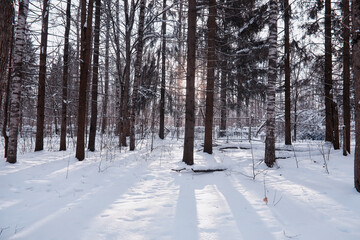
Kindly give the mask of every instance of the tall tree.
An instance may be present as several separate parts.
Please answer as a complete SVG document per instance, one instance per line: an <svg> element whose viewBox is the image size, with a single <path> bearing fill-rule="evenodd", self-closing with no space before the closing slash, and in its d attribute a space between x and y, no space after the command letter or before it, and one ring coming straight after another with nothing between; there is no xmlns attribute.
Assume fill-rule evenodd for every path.
<svg viewBox="0 0 360 240"><path fill-rule="evenodd" d="M97 106L98 94L98 87L99 59L99 55L100 33L100 28L101 6L101 0L96 0L95 3L96 7L95 8L95 16L94 39L93 62L93 75L92 79L91 102L91 114L90 127L89 138L88 149L91 151L95 151L95 143L97 124L97 118L98 110Z"/></svg>
<svg viewBox="0 0 360 240"><path fill-rule="evenodd" d="M9 56L12 36L13 35L9 34L12 30L12 26L14 18L14 8L12 0L5 0L2 2L2 6L0 10L0 107L2 106L3 98L3 92L5 88L7 79L6 77Z"/></svg>
<svg viewBox="0 0 360 240"><path fill-rule="evenodd" d="M346 155L346 152L350 153L350 144L351 140L350 131L350 120L351 116L350 111L350 40L349 42L350 36L350 23L349 16L350 18L349 4L349 0L343 0L342 4L343 20L343 78L343 123L345 127L345 132L343 133L345 137L344 145L345 147L344 152Z"/></svg>
<svg viewBox="0 0 360 240"><path fill-rule="evenodd" d="M333 87L332 76L332 45L331 40L332 42L331 27L331 0L325 0L325 74L324 78L325 82L324 86L325 88L325 103L326 125L326 130L325 141L334 142L333 108L333 95L332 91Z"/></svg>
<svg viewBox="0 0 360 240"><path fill-rule="evenodd" d="M285 144L287 145L291 145L291 108L290 87L290 79L291 75L290 62L290 42L289 37L290 33L289 29L290 21L290 9L289 2L288 0L284 0L284 25L285 55Z"/></svg>
<svg viewBox="0 0 360 240"><path fill-rule="evenodd" d="M278 11L277 0L270 0L269 28L269 38L268 69L268 74L267 97L267 109L266 116L267 114L266 127L265 154L265 162L268 167L273 167L275 160L275 88L277 77L277 23Z"/></svg>
<svg viewBox="0 0 360 240"><path fill-rule="evenodd" d="M61 124L60 145L60 151L65 151L66 149L66 143L67 121L67 117L68 95L68 89L69 67L69 39L71 15L71 0L67 0L66 17L66 22L64 39L65 39L64 45L63 64L62 90L62 115Z"/></svg>
<svg viewBox="0 0 360 240"><path fill-rule="evenodd" d="M162 73L161 84L160 95L161 93L160 102L160 118L159 135L160 139L164 139L165 119L165 90L166 70L166 20L166 10L165 12L166 6L166 0L163 0L163 4L162 25L161 31L162 37Z"/></svg>
<svg viewBox="0 0 360 240"><path fill-rule="evenodd" d="M11 33L10 48L9 53L10 51L8 70L6 82L5 87L4 97L3 112L3 119L2 134L4 138L4 157L7 158L8 150L9 137L7 131L8 119L9 103L11 82L12 70L12 64L14 39L14 24L11 29Z"/></svg>
<svg viewBox="0 0 360 240"><path fill-rule="evenodd" d="M110 40L110 20L109 5L108 7L110 1L105 1L108 11L106 11L106 20L105 24L106 28L105 43L105 61L104 66L105 70L104 79L104 92L103 111L102 116L103 114L102 126L101 133L104 134L106 130L108 122L108 116L107 118L108 109L107 111L108 106L109 96L108 91L109 93L109 52L110 44L109 46Z"/></svg>
<svg viewBox="0 0 360 240"><path fill-rule="evenodd" d="M4 142L5 146L4 155L5 159L7 157L8 143L7 125L8 119L8 112L10 92L12 63L12 56L14 32L14 16L15 14L14 7L11 0L8 0L3 3L3 6L0 10L0 50L1 48L0 57L0 107L3 106L3 116L0 116L2 120L2 134L4 138ZM11 32L11 34L8 33ZM8 71L5 70L8 69Z"/></svg>
<svg viewBox="0 0 360 240"><path fill-rule="evenodd" d="M129 130L127 127L129 123L128 118L129 91L130 81L130 76L131 54L131 35L133 27L134 22L135 10L136 5L134 0L131 0L131 5L129 10L128 0L124 0L125 24L125 79L122 91L121 98L121 110L120 133L120 145L127 146L126 138Z"/></svg>
<svg viewBox="0 0 360 240"><path fill-rule="evenodd" d="M221 50L222 55L220 56L222 57L221 62L221 68L220 89L220 136L225 136L226 134L227 122L227 89L228 67L228 37L227 10L225 9L223 14L224 14L222 21L223 21L223 27L222 31L224 35L221 44L222 45Z"/></svg>
<svg viewBox="0 0 360 240"><path fill-rule="evenodd" d="M85 158L85 137L86 115L86 94L88 82L88 74L90 66L90 54L92 25L93 11L93 0L89 0L88 12L86 6L86 0L81 0L81 46L80 77L79 96L78 111L77 134L76 153L76 157L80 162Z"/></svg>
<svg viewBox="0 0 360 240"><path fill-rule="evenodd" d="M209 13L207 25L208 31L208 44L207 49L208 47L207 56L207 77L206 100L206 104L205 125L204 153L205 152L212 154L212 141L213 119L214 97L215 68L216 64L216 50L215 46L216 32L216 0L209 0Z"/></svg>
<svg viewBox="0 0 360 240"><path fill-rule="evenodd" d="M183 161L188 165L194 165L194 137L195 115L195 86L196 52L196 16L197 12L196 7L196 0L188 0L188 25L187 48L187 65L186 88L186 92L185 127L184 148L183 155Z"/></svg>
<svg viewBox="0 0 360 240"><path fill-rule="evenodd" d="M353 78L355 90L355 119L356 141L355 151L354 168L354 182L356 190L360 193L360 0L352 0L352 39L353 45L352 52L353 60L352 58L353 66L352 68L353 72Z"/></svg>
<svg viewBox="0 0 360 240"><path fill-rule="evenodd" d="M49 6L50 0L43 0L42 19L41 44L40 42L40 60L39 75L38 92L37 115L36 141L35 144L35 151L39 151L43 150L44 129L45 111L45 98L46 70L47 48L48 29L49 11Z"/></svg>
<svg viewBox="0 0 360 240"><path fill-rule="evenodd" d="M135 71L134 81L133 86L132 105L130 119L130 151L135 150L135 129L136 117L137 103L138 89L142 75L142 71L141 70L142 66L143 50L144 41L143 40L144 32L145 10L145 4L146 6L145 0L141 0L140 3L139 24L138 29L138 38L136 50Z"/></svg>
<svg viewBox="0 0 360 240"><path fill-rule="evenodd" d="M14 73L12 81L11 94L10 121L9 126L9 142L8 151L7 162L12 163L16 163L17 159L17 150L18 136L20 120L20 113L21 91L23 76L22 65L23 67L23 57L25 41L25 35L26 21L28 13L29 0L20 0L19 3L19 7L17 23L15 34L16 35L15 42L14 56L13 71Z"/></svg>

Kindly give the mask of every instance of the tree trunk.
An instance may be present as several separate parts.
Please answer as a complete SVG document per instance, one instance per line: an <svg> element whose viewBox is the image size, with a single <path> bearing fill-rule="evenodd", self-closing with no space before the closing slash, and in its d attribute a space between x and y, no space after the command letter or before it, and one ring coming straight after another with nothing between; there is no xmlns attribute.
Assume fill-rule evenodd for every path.
<svg viewBox="0 0 360 240"><path fill-rule="evenodd" d="M227 70L227 63L226 56L223 56L221 71L221 81L220 100L220 136L226 136L227 120ZM225 45L227 41L227 39L223 44ZM226 49L222 52L225 53Z"/></svg>
<svg viewBox="0 0 360 240"><path fill-rule="evenodd" d="M360 192L360 0L352 0L352 38L353 45L352 52L353 60L352 58L353 68L353 72L355 92L355 119L356 141L355 151L354 168L354 184L357 191Z"/></svg>
<svg viewBox="0 0 360 240"><path fill-rule="evenodd" d="M49 4L50 0L43 0L42 21L41 41L40 48L40 62L39 75L38 92L37 115L37 121L35 151L39 151L43 150L44 129L45 107L45 94L46 70L47 48L48 29L49 9Z"/></svg>
<svg viewBox="0 0 360 240"><path fill-rule="evenodd" d="M135 74L133 88L132 103L130 125L130 151L136 150L135 149L135 129L136 117L135 119L136 114L137 104L138 88L141 80L142 74L141 68L142 68L143 46L144 45L143 38L144 32L145 10L145 4L146 6L145 0L141 0L140 3L139 23L138 30L138 37L137 48L135 64Z"/></svg>
<svg viewBox="0 0 360 240"><path fill-rule="evenodd" d="M64 47L63 66L62 90L62 115L61 124L60 145L60 151L65 151L67 147L66 146L67 121L67 117L68 95L68 89L69 67L69 39L71 15L71 0L67 0L66 17L66 23L64 39L65 39Z"/></svg>
<svg viewBox="0 0 360 240"><path fill-rule="evenodd" d="M126 138L128 133L128 127L127 127L129 123L128 114L129 95L130 75L131 53L131 34L134 20L135 4L133 0L131 2L131 8L129 13L128 0L124 0L125 22L126 26L125 35L125 55L126 60L125 73L125 81L124 86L123 93L121 97L121 111L122 117L120 125L120 146L127 146Z"/></svg>
<svg viewBox="0 0 360 240"><path fill-rule="evenodd" d="M334 142L333 119L332 104L333 100L332 87L333 83L332 82L332 56L331 33L331 0L325 0L325 77L325 96L326 126L326 130L325 141Z"/></svg>
<svg viewBox="0 0 360 240"><path fill-rule="evenodd" d="M90 66L90 56L91 34L93 10L93 0L89 0L88 13L86 13L86 0L81 0L81 50L80 73L79 100L78 109L77 137L76 154L76 158L81 162L85 157L85 137L86 115L86 94L88 82L88 74Z"/></svg>
<svg viewBox="0 0 360 240"><path fill-rule="evenodd" d="M101 0L96 0L95 2L96 6L95 11L95 19L94 38L94 42L93 65L93 74L92 83L91 106L91 116L90 125L89 140L88 149L91 151L95 151L96 135L97 123L98 107L97 109L98 87L98 83L99 61L99 55L100 33L100 27L101 5Z"/></svg>
<svg viewBox="0 0 360 240"><path fill-rule="evenodd" d="M3 119L2 134L4 138L4 156L6 159L8 154L8 150L9 136L7 135L8 115L9 104L10 92L11 81L12 71L12 64L14 41L14 26L15 28L14 24L11 29L11 35L9 57L9 63L8 67L7 80L4 95L3 115Z"/></svg>
<svg viewBox="0 0 360 240"><path fill-rule="evenodd" d="M338 109L337 105L334 101L332 105L333 118L333 122L334 136L333 145L335 150L336 150L340 149L339 128L339 124Z"/></svg>
<svg viewBox="0 0 360 240"><path fill-rule="evenodd" d="M194 165L194 137L195 115L195 80L196 58L195 60L196 52L196 13L197 15L196 6L196 0L188 0L188 26L187 49L187 65L186 88L186 102L185 125L184 150L183 153L183 161L188 165Z"/></svg>
<svg viewBox="0 0 360 240"><path fill-rule="evenodd" d="M215 51L216 25L216 0L209 0L209 13L207 25L208 29L208 41L207 64L207 78L206 101L205 127L204 151L212 155L212 142L213 118L214 96L214 85L215 77L216 55Z"/></svg>
<svg viewBox="0 0 360 240"><path fill-rule="evenodd" d="M103 112L102 128L101 130L102 134L105 134L108 122L107 111L108 104L109 98L108 94L109 84L109 55L110 27L110 13L106 13L106 24L105 22L106 28L105 47L105 61L104 65L105 71L104 81L105 79L104 85L105 85L104 89L104 93ZM107 6L109 2L110 1L106 1ZM110 9L109 5L108 7L108 11Z"/></svg>
<svg viewBox="0 0 360 240"><path fill-rule="evenodd" d="M276 0L271 0L270 2L269 37L269 53L268 60L269 58L268 69L268 75L267 98L267 113L266 130L265 153L265 162L268 167L273 167L275 160L275 88L277 76L277 24L278 8Z"/></svg>
<svg viewBox="0 0 360 240"><path fill-rule="evenodd" d="M345 136L344 140L345 140L346 151L350 154L351 138L351 131L350 120L351 116L350 111L350 40L349 42L350 34L350 25L349 14L350 16L349 7L349 0L343 0L342 6L343 12L343 70L343 115L345 130L344 134Z"/></svg>
<svg viewBox="0 0 360 240"><path fill-rule="evenodd" d="M161 28L162 34L162 73L161 88L160 92L161 96L160 101L160 120L159 133L159 137L160 139L164 139L165 119L165 90L166 70L166 20L166 10L165 12L166 4L166 0L163 0L163 4L162 25L162 30Z"/></svg>
<svg viewBox="0 0 360 240"><path fill-rule="evenodd" d="M28 11L29 1L27 0L19 1L18 22L16 27L15 36L15 45L13 71L14 73L12 81L11 94L10 120L9 127L9 142L8 151L7 162L12 163L16 163L17 159L17 147L19 127L21 119L20 114L21 90L23 78L23 57L25 41L25 34L26 22Z"/></svg>
<svg viewBox="0 0 360 240"><path fill-rule="evenodd" d="M285 87L285 145L291 145L291 108L290 87L290 79L291 75L290 62L290 42L289 38L290 12L290 8L288 0L284 0L284 13L285 35Z"/></svg>
<svg viewBox="0 0 360 240"><path fill-rule="evenodd" d="M3 97L6 93L5 92L7 80L7 66L11 64L9 60L10 47L12 38L12 35L8 33L12 32L12 26L14 19L14 8L12 0L4 0L0 9L0 109L3 102ZM0 119L2 119L2 116L0 116Z"/></svg>

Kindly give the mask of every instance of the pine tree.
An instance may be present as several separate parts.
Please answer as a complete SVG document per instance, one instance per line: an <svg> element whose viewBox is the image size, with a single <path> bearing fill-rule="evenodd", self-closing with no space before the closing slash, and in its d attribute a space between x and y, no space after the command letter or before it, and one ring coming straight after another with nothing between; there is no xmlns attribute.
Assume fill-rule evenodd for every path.
<svg viewBox="0 0 360 240"><path fill-rule="evenodd" d="M138 32L137 50L136 54L135 67L135 74L133 87L132 104L130 119L130 151L135 150L135 125L136 121L135 114L136 116L137 99L142 72L141 70L142 64L143 50L144 40L143 42L144 31L145 9L145 4L146 6L145 0L141 0L140 3L139 23Z"/></svg>
<svg viewBox="0 0 360 240"><path fill-rule="evenodd" d="M101 0L96 0L95 3L96 4L95 11L95 22L94 35L93 70L92 84L91 97L91 114L90 127L89 138L88 149L91 151L95 151L96 134L97 124L97 119L98 109L97 107L98 95L99 63L99 56L100 34L100 27L101 5Z"/></svg>
<svg viewBox="0 0 360 240"><path fill-rule="evenodd" d="M343 119L345 128L345 132L343 133L345 137L344 142L344 154L349 153L351 148L350 145L351 141L350 128L351 130L350 121L351 116L350 111L350 40L349 42L350 34L350 23L349 0L343 0L342 4L343 20Z"/></svg>
<svg viewBox="0 0 360 240"><path fill-rule="evenodd" d="M43 0L42 21L41 41L40 46L40 61L39 76L38 91L37 114L37 119L36 124L37 122L36 134L35 151L39 151L43 150L44 141L44 133L45 111L45 93L46 71L47 49L48 28L49 12L49 6L50 0Z"/></svg>
<svg viewBox="0 0 360 240"><path fill-rule="evenodd" d="M62 90L62 114L61 125L60 146L60 151L65 151L66 149L66 141L67 125L67 121L68 93L68 89L69 67L69 35L70 31L71 11L71 0L67 0L66 17L66 22L64 39L65 39L64 45L63 64Z"/></svg>
<svg viewBox="0 0 360 240"><path fill-rule="evenodd" d="M90 52L92 24L93 8L93 0L89 0L88 11L86 11L86 0L81 0L81 51L80 74L79 99L78 108L78 120L77 127L78 125L77 133L76 154L76 158L80 161L84 160L85 156L85 136L86 114L86 94L87 88L88 74L90 66Z"/></svg>
<svg viewBox="0 0 360 240"><path fill-rule="evenodd" d="M161 80L160 99L160 120L159 133L159 137L160 139L164 139L165 119L165 90L166 70L166 20L166 10L165 12L166 4L166 0L163 0L163 4L162 25L161 31L162 37L162 68L161 66L162 72Z"/></svg>
<svg viewBox="0 0 360 240"><path fill-rule="evenodd" d="M208 28L208 36L207 68L207 77L206 100L206 104L205 125L204 153L205 152L212 154L212 139L213 125L214 91L215 74L216 58L215 48L216 28L216 0L209 0L209 13L207 26Z"/></svg>
<svg viewBox="0 0 360 240"><path fill-rule="evenodd" d="M360 193L360 0L352 0L352 39L353 45L352 52L353 60L352 58L353 65L352 69L353 69L354 84L355 90L355 118L356 142L355 150L354 169L354 182L356 190Z"/></svg>
<svg viewBox="0 0 360 240"><path fill-rule="evenodd" d="M290 9L289 2L288 0L284 0L284 22L285 28L284 26L285 48L285 101L285 144L287 145L291 145L291 108L290 87L290 79L291 75L290 62L290 42L289 38L290 32L289 34L290 16Z"/></svg>
<svg viewBox="0 0 360 240"><path fill-rule="evenodd" d="M10 48L12 36L13 35L9 34L12 30L12 25L14 17L14 9L12 0L4 0L0 9L0 107L2 106L4 93L3 95L7 80L7 67L9 63Z"/></svg>
<svg viewBox="0 0 360 240"><path fill-rule="evenodd" d="M188 0L188 26L187 49L187 65L186 88L186 92L185 127L184 148L183 155L183 161L188 165L194 165L194 137L195 115L195 70L196 40L196 0Z"/></svg>

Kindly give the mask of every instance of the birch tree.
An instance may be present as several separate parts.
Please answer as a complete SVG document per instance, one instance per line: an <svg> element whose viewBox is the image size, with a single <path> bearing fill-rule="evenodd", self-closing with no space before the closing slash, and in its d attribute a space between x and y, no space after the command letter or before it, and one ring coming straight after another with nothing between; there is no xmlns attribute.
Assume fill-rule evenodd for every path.
<svg viewBox="0 0 360 240"><path fill-rule="evenodd" d="M265 154L265 162L268 167L273 167L275 160L275 87L277 76L277 54L278 56L277 47L277 23L278 11L277 0L270 0L269 30L269 39L268 70L267 98L266 126Z"/></svg>
<svg viewBox="0 0 360 240"><path fill-rule="evenodd" d="M17 159L17 152L18 136L20 120L20 113L21 91L23 75L22 69L23 63L23 57L25 41L25 35L26 21L28 12L29 0L20 0L19 3L18 20L15 32L16 36L15 41L14 58L13 71L14 73L12 81L11 94L11 100L9 131L9 142L8 151L7 162L12 163L16 163Z"/></svg>

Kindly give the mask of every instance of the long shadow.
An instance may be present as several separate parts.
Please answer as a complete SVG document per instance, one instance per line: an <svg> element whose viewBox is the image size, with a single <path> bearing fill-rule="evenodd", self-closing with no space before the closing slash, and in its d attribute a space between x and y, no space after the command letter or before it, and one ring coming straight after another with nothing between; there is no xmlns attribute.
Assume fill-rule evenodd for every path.
<svg viewBox="0 0 360 240"><path fill-rule="evenodd" d="M198 224L197 212L195 194L195 190L196 186L194 185L195 181L192 180L190 175L184 176L185 175L178 176L178 174L175 178L175 184L178 184L180 186L176 209L176 213L175 218L173 229L173 239L180 240L189 239L199 239Z"/></svg>
<svg viewBox="0 0 360 240"><path fill-rule="evenodd" d="M9 229L2 234L5 238L28 239L49 239L49 235L59 239L81 239L82 235L93 219L115 202L130 188L136 184L139 179L133 173L141 174L146 168L140 164L136 164L121 172L123 176L116 178L117 182L110 182L105 178L95 185L91 182L92 186L86 185L86 179L77 178L72 181L64 182L64 184L74 184L73 192L66 195L53 195L47 199L39 193L30 199L26 199L26 204L17 207L17 209L8 209L1 215L6 219L5 215L10 216L17 212L22 214L15 217L11 217L8 223ZM40 199L35 198L40 195Z"/></svg>
<svg viewBox="0 0 360 240"><path fill-rule="evenodd" d="M224 177L224 180L215 183L221 193L224 197L234 217L238 228L244 239L269 239L267 240L275 239L272 233L281 231L283 229L277 229L273 227L270 228L264 221L272 218L269 216L265 216L269 219L264 219L264 216L259 216L259 210L253 208L254 207L244 195L238 191L230 181ZM256 201L256 199L253 200Z"/></svg>

